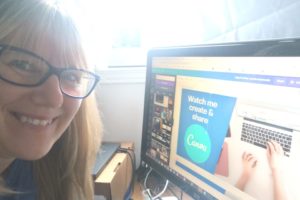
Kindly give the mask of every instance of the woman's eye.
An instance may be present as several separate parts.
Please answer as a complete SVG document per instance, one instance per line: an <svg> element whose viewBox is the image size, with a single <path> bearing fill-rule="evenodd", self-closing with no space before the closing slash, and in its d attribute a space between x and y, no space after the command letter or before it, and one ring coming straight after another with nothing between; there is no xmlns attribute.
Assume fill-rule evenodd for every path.
<svg viewBox="0 0 300 200"><path fill-rule="evenodd" d="M67 82L72 82L74 84L80 84L81 80L81 78L77 75L73 74L69 74L71 75L65 76L65 80L69 81Z"/></svg>
<svg viewBox="0 0 300 200"><path fill-rule="evenodd" d="M26 61L20 60L14 60L10 62L9 65L19 70L25 71L28 72L35 72L37 70L35 66L32 64Z"/></svg>

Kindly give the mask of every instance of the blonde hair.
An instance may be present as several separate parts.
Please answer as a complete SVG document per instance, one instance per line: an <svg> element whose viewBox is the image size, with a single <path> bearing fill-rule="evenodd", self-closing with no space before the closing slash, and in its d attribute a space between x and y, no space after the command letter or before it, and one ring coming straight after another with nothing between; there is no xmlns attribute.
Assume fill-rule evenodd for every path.
<svg viewBox="0 0 300 200"><path fill-rule="evenodd" d="M94 162L101 140L102 125L97 106L95 95L91 94L89 97L83 100L79 109L71 123L60 139L54 145L48 154L39 160L33 162L34 177L37 183L38 197L39 200L84 200L94 199L92 172ZM22 46L34 45L38 47L39 42L44 39L44 32L51 33L54 42L56 46L61 52L62 59L68 64L72 59L76 59L80 66L85 67L87 62L85 58L84 51L81 42L80 36L72 19L66 15L59 9L50 5L44 0L1 0L0 5L0 40L11 41L17 40L23 42ZM8 191L0 179L0 194ZM18 38L14 37L19 30L22 34L22 38Z"/></svg>

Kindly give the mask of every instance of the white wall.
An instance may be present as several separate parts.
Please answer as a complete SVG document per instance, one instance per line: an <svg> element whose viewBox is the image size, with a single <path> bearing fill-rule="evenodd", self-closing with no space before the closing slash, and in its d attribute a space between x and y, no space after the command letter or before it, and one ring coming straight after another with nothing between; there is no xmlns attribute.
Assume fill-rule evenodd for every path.
<svg viewBox="0 0 300 200"><path fill-rule="evenodd" d="M136 162L138 167L140 160L141 142L142 134L143 112L145 84L145 69L131 69L127 70L112 70L100 72L101 82L97 88L97 96L104 127L104 132L103 141L115 141L119 142L130 141L134 141L135 148Z"/></svg>

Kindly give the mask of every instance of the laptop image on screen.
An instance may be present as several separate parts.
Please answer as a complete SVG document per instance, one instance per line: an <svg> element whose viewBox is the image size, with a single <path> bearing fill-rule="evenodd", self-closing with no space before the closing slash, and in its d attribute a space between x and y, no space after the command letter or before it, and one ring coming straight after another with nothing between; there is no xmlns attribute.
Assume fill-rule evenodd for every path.
<svg viewBox="0 0 300 200"><path fill-rule="evenodd" d="M299 130L299 126L296 118L297 116L296 114L285 111L279 110L276 107L272 108L268 105L264 107L257 103L257 105L245 104L241 104L237 110L237 115L242 118L241 133L239 137L242 141L250 143L262 148L266 148L266 142L272 140L277 141L282 147L284 151L285 156L289 157L293 153L292 148L293 139L293 135L297 135L297 130Z"/></svg>
<svg viewBox="0 0 300 200"><path fill-rule="evenodd" d="M261 41L182 47L161 48L153 49L149 52L148 57L143 132L142 161L155 170L172 181L196 199L247 199L274 200L273 177L265 143L272 140L280 144L284 151L284 156L280 157L281 173L285 180L283 187L288 188L288 195L293 199L300 199L300 191L297 186L300 179L300 164L299 160L300 142L300 39L288 40ZM243 154L249 154L257 161L251 177L244 188L237 187L237 183L244 171L245 165Z"/></svg>

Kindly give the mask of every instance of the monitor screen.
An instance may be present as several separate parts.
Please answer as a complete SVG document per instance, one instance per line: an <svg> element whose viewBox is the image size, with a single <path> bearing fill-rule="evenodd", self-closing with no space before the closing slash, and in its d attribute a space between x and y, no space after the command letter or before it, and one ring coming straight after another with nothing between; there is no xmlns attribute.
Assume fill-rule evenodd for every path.
<svg viewBox="0 0 300 200"><path fill-rule="evenodd" d="M257 41L184 47L158 48L149 51L148 56L142 143L142 165L148 166L177 185L195 199L251 199L272 200L277 195L283 194L293 199L300 199L300 191L297 186L300 179L300 162L297 155L300 151L300 39L288 39L284 40Z"/></svg>

